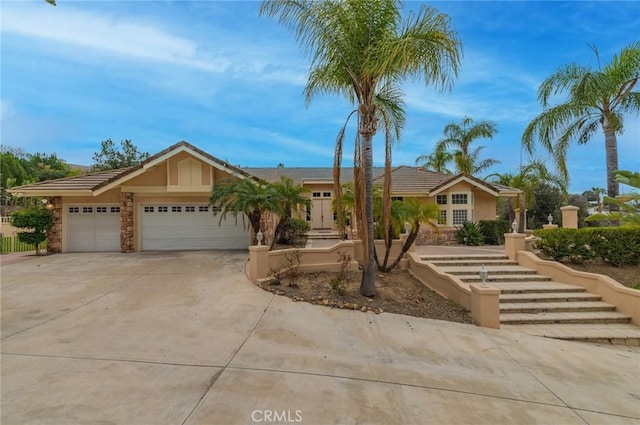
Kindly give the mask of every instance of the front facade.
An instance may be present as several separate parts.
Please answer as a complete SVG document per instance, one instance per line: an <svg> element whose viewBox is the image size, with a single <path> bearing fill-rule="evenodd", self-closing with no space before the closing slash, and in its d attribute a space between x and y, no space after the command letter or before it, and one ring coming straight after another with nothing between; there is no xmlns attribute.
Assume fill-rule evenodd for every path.
<svg viewBox="0 0 640 425"><path fill-rule="evenodd" d="M216 158L186 142L181 142L145 160L142 164L128 168L50 181L14 188L10 191L26 196L46 198L54 216L54 225L49 234L48 249L52 252L116 251L122 252L172 250L246 249L250 242L249 226L244 217L221 219L219 213L216 217L209 203L212 187L215 183L232 178L274 182L284 175L307 188L312 202L311 209L302 213L313 229L335 229L335 219L332 204L334 198L331 168L238 168ZM465 220L495 219L497 196L515 196L518 192L510 188L498 187L468 176L454 176L430 172L412 167L399 167L393 171L393 197L416 197L439 204L441 215L439 222L444 227L459 224ZM347 182L353 172L349 169L344 169L342 175ZM375 174L380 180L383 170L376 167Z"/></svg>

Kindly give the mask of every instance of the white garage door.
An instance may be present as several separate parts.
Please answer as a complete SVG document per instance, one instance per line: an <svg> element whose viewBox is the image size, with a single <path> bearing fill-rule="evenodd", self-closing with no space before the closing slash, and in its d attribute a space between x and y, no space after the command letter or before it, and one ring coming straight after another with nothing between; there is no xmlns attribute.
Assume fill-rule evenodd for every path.
<svg viewBox="0 0 640 425"><path fill-rule="evenodd" d="M221 216L214 217L211 206L204 204L147 204L141 206L142 228L142 250L192 250L225 249L246 249L249 245L249 234L240 216L237 221L231 216L218 225Z"/></svg>
<svg viewBox="0 0 640 425"><path fill-rule="evenodd" d="M120 251L120 207L116 204L108 204L98 205L94 204L92 205L70 205L66 206L66 251L73 252L114 251Z"/></svg>

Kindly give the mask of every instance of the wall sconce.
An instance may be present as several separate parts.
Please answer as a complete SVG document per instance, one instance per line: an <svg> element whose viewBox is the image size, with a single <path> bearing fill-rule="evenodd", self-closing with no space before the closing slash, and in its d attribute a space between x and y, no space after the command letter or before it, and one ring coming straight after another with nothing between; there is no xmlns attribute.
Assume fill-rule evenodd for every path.
<svg viewBox="0 0 640 425"><path fill-rule="evenodd" d="M259 229L256 235L257 243L258 246L262 246L263 234L260 229Z"/></svg>

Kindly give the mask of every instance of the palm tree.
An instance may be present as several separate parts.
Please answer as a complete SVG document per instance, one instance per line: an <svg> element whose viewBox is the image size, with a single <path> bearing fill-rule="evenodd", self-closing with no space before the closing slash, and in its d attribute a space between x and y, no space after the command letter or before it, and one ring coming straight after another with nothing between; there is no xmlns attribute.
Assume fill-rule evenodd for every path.
<svg viewBox="0 0 640 425"><path fill-rule="evenodd" d="M214 206L214 217L220 213L220 222L230 214L237 219L239 214L245 214L254 233L254 243L256 243L255 235L260 231L261 219L264 213L268 212L281 213L281 199L280 195L273 185L259 183L249 179L244 179L240 180L225 180L213 186L210 200L210 204Z"/></svg>
<svg viewBox="0 0 640 425"><path fill-rule="evenodd" d="M566 193L567 187L566 180L560 175L549 171L543 161L539 160L535 160L528 164L521 167L518 173L514 174L509 172L500 174L496 173L487 176L492 182L521 190L523 192L517 196L514 202L510 202L509 208L510 212L510 217L514 216L514 209L519 209L519 232L524 232L525 228L525 211L529 205L533 202L536 189L542 184L546 183L558 188Z"/></svg>
<svg viewBox="0 0 640 425"><path fill-rule="evenodd" d="M364 251L363 274L360 291L365 296L375 296L373 212L373 164L372 141L381 121L385 130L387 150L386 161L390 161L390 143L400 135L404 119L404 112L398 85L405 77L419 77L441 89L450 88L452 76L457 76L460 44L447 16L428 6L422 6L417 13L411 12L404 21L400 13L403 3L398 0L329 0L320 2L276 0L268 0L261 4L260 13L278 18L279 22L291 29L312 58L311 69L305 90L307 103L317 94L328 93L343 95L357 106L358 128L354 158L354 174L357 210L362 216L365 230L362 235ZM343 130L338 137L335 165L341 163ZM335 193L340 194L339 167L334 167ZM390 180L385 185L385 189L390 188ZM340 211L340 199L336 204Z"/></svg>
<svg viewBox="0 0 640 425"><path fill-rule="evenodd" d="M464 117L460 123L452 122L446 125L443 132L445 137L438 142L434 154L437 156L443 156L447 151L453 158L456 172L472 175L476 175L496 164L500 163L500 161L493 159L480 160L480 153L484 148L484 145L471 150L471 145L477 138L487 138L492 139L497 132L496 123L489 121L483 121L475 122L471 117Z"/></svg>
<svg viewBox="0 0 640 425"><path fill-rule="evenodd" d="M294 184L293 179L285 176L281 176L281 181L272 184L273 187L279 195L279 203L280 217L274 233L274 237L271 244L272 248L281 235L283 226L292 218L293 209L302 206L309 208L311 207L311 200L303 194L309 191L301 185Z"/></svg>
<svg viewBox="0 0 640 425"><path fill-rule="evenodd" d="M434 152L428 155L421 155L416 158L415 163L417 165L436 172L450 174L451 170L447 168L449 162L453 161L454 157L453 154L445 150L441 149L440 150L436 149Z"/></svg>
<svg viewBox="0 0 640 425"><path fill-rule="evenodd" d="M632 90L636 85L640 76L640 42L635 42L622 49L619 55L614 55L610 63L595 70L590 67L578 65L574 63L560 67L556 72L543 81L538 90L538 97L544 109L527 127L523 135L522 143L529 152L533 152L535 139L553 156L559 170L568 178L566 162L568 146L575 140L579 144L586 144L601 127L604 134L606 158L608 196L612 198L618 196L619 186L615 179L615 172L618 168L617 134L622 133L624 113L640 113L640 92ZM550 105L552 98L563 93L568 93L567 100L557 105ZM596 48L592 47L599 63L599 54Z"/></svg>

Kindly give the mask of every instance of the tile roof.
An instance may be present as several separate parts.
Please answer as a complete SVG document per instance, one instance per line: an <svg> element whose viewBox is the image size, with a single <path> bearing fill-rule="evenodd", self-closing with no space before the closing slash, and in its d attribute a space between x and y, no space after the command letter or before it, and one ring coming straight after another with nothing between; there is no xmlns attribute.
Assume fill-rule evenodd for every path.
<svg viewBox="0 0 640 425"><path fill-rule="evenodd" d="M325 180L329 183L333 181L333 167L282 167L278 168L274 167L267 168L253 167L242 167L243 170L259 178L268 182L279 182L282 175L293 179L295 184L301 184L305 181L321 181ZM341 167L341 181L345 183L353 181L353 167ZM374 178L381 176L384 172L384 167L374 167Z"/></svg>
<svg viewBox="0 0 640 425"><path fill-rule="evenodd" d="M10 192L50 190L52 191L59 190L95 190L141 167L139 165L120 169L111 170L52 180L10 188Z"/></svg>
<svg viewBox="0 0 640 425"><path fill-rule="evenodd" d="M434 187L442 183L451 179L452 175L448 174L440 173L424 169L419 167L401 166L392 169L392 192L397 193L427 193ZM383 183L383 176L381 175L375 179L375 183Z"/></svg>

